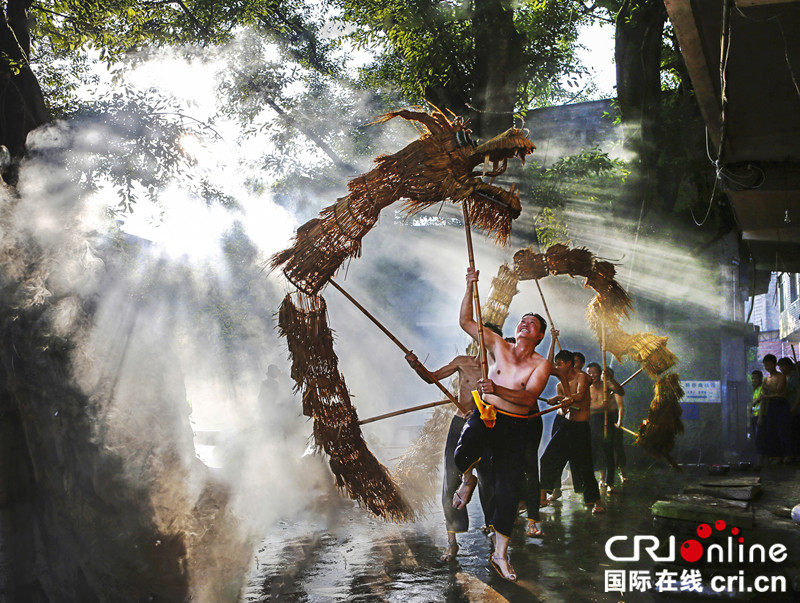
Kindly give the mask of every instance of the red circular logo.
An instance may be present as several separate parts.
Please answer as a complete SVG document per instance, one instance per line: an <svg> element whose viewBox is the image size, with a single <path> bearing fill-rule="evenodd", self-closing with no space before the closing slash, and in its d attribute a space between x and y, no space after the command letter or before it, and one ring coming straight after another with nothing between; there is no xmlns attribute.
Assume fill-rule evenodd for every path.
<svg viewBox="0 0 800 603"><path fill-rule="evenodd" d="M688 540L683 543L680 548L680 553L684 560L691 563L698 561L702 556L703 552L703 548L700 542L693 540Z"/></svg>
<svg viewBox="0 0 800 603"><path fill-rule="evenodd" d="M709 537L712 532L710 525L706 524L700 524L697 528L696 532L699 537L704 539Z"/></svg>

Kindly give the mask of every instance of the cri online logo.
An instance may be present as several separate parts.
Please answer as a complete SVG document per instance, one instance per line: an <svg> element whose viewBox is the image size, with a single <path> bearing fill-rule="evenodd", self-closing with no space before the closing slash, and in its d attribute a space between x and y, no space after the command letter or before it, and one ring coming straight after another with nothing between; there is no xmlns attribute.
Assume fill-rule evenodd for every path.
<svg viewBox="0 0 800 603"><path fill-rule="evenodd" d="M680 555L686 562L693 563L701 561L704 557L709 562L725 563L750 562L765 563L768 559L777 563L785 561L787 557L787 548L782 544L776 543L767 548L760 544L753 544L746 548L738 527L731 527L728 531L725 520L716 520L713 529L709 524L703 523L696 528L697 539L692 538L683 542L679 549ZM608 558L614 561L640 561L642 551L646 552L654 561L660 562L675 561L675 536L669 536L665 553L658 555L662 543L656 535L636 535L631 538L632 550L630 555L621 554L622 544L630 539L626 536L615 536L608 539L604 548ZM708 540L716 529L717 535L714 543L708 545Z"/></svg>
<svg viewBox="0 0 800 603"><path fill-rule="evenodd" d="M703 557L704 548L700 541L693 539L685 541L680 548L681 557L686 561L692 563L699 561ZM710 525L704 523L699 525L696 530L698 537L704 540L710 537L712 533L712 529ZM723 532L726 527L725 521L721 520L717 520L714 525L717 531ZM733 536L739 536L739 528L733 526L730 531ZM744 538L740 535L737 540L740 544L744 542Z"/></svg>

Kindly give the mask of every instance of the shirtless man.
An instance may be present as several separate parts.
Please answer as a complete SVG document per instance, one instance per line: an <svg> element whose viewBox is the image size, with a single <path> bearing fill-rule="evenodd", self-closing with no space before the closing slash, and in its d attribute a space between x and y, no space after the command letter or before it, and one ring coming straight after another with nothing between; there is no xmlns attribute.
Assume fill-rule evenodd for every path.
<svg viewBox="0 0 800 603"><path fill-rule="evenodd" d="M583 485L581 475L575 471L571 463L569 463L569 468L566 479L571 481L575 495L583 493ZM559 409L557 412L551 425L551 438L561 426L561 422L567 420L568 409ZM560 331L554 327L551 327L551 341L547 358L552 362L554 361L556 342L560 335ZM575 370L582 372L586 361L584 354L578 351L573 351L573 363ZM562 498L561 482L548 497L548 504ZM537 498L540 496L537 491Z"/></svg>
<svg viewBox="0 0 800 603"><path fill-rule="evenodd" d="M615 464L620 474L620 481L622 485L628 480L626 468L626 456L624 448L624 443L625 439L623 434L622 427L623 420L625 413L624 399L625 391L623 386L616 380L614 370L607 366L606 370L608 383L613 395L609 402L609 411L612 412L616 411L618 415L614 424L616 430L614 444L614 450Z"/></svg>
<svg viewBox="0 0 800 603"><path fill-rule="evenodd" d="M541 459L542 479L541 504L545 507L548 503L548 496L559 483L561 474L567 461L569 461L575 473L580 475L583 481L583 495L585 505L593 507L592 512L596 514L605 512L593 470L590 430L589 426L590 408L590 380L587 374L574 368L574 357L572 352L562 349L555 357L555 366L569 381L569 388L576 393L571 396L572 402L566 420L561 422L552 437ZM548 404L554 405L560 403L564 398L564 392L559 384L558 394L548 400Z"/></svg>
<svg viewBox="0 0 800 603"><path fill-rule="evenodd" d="M615 453L617 449L617 439L622 437L619 429L624 408L620 392L624 394L622 387L616 382L612 369L606 367L606 372L610 396L604 395L604 388L602 370L598 363L592 362L587 367L587 371L591 379L590 392L591 404L590 426L593 438L598 444L594 449L600 451L604 461L601 465L601 488L605 486L609 495L616 492L614 487L616 470L616 462Z"/></svg>
<svg viewBox="0 0 800 603"><path fill-rule="evenodd" d="M462 474L455 465L454 453L459 437L468 417L476 409L472 393L481 377L481 371L478 356L460 355L454 358L446 365L431 373L436 380L441 381L457 372L459 386L458 397L459 409L452 419L448 433L444 453L444 474L441 500L444 513L448 539L448 544L440 559L443 563L454 561L459 549L456 534L466 532L469 528L469 519L466 507L470 500L458 498L457 490L462 481ZM488 525L492 494L490 480L491 461L487 458L480 461L477 466L477 477L471 474L471 470L466 478L468 482L478 485L479 496L486 525ZM433 382L425 372L423 366L413 352L409 352L405 359L427 384ZM497 326L484 323L485 327L502 336Z"/></svg>
<svg viewBox="0 0 800 603"><path fill-rule="evenodd" d="M479 412L473 412L461 434L455 453L455 463L464 476L483 457L491 456L494 490L491 523L495 533L495 547L490 559L491 566L505 579L516 581L516 576L508 558L508 543L515 520L524 478L524 458L527 435L527 416L538 411L538 397L544 389L552 372L552 364L534 350L544 337L546 322L539 315L525 314L516 327L514 345L484 328L483 335L486 350L493 355L487 377L478 381L477 392L488 406L485 420ZM479 339L478 324L473 317L473 284L477 282L478 272L469 267L466 277L466 290L460 309L460 326L475 340ZM456 493L463 499L469 496L475 485L466 478ZM569 385L565 378L560 378L569 404ZM493 426L489 428L491 411L497 412Z"/></svg>
<svg viewBox="0 0 800 603"><path fill-rule="evenodd" d="M785 375L777 370L777 358L771 354L766 354L762 361L767 376L763 380L761 402L756 429L756 447L760 456L760 464L765 467L765 461L769 458L779 460L790 454L790 406L786 396L786 387L787 383Z"/></svg>

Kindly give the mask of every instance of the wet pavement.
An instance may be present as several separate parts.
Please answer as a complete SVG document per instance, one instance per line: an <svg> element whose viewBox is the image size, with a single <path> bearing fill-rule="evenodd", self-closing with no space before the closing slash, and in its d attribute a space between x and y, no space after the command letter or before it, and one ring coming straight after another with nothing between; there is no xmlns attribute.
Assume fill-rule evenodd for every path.
<svg viewBox="0 0 800 603"><path fill-rule="evenodd" d="M477 528L483 524L477 497L470 504L471 531L459 536L460 549L457 563L443 564L438 558L447 540L440 509L433 508L427 517L412 524L396 525L371 518L347 502L330 512L326 521L282 522L261 542L244 600L315 602L344 601L451 602L486 601L527 602L741 600L768 601L797 601L791 590L800 565L800 528L787 517L788 509L800 500L800 468L784 466L763 469L764 490L755 506L756 526L742 532L750 539L759 532L762 540L781 541L789 548L788 560L779 568L787 577L789 592L747 595L730 592L717 593L704 586L701 592L676 590L660 593L655 590L619 593L606 592L606 570L634 569L653 573L662 568L649 559L636 564L610 561L604 547L611 536L678 533L696 529L696 522L654 521L649 508L654 501L681 492L685 484L708 472L706 468L686 468L682 474L659 463L642 472L634 474L621 493L606 496L608 513L594 517L577 496L567 489L561 503L543 510L545 538L535 539L524 536L524 520L517 525L510 545L511 559L520 580L514 585L502 579L488 567L489 541Z"/></svg>

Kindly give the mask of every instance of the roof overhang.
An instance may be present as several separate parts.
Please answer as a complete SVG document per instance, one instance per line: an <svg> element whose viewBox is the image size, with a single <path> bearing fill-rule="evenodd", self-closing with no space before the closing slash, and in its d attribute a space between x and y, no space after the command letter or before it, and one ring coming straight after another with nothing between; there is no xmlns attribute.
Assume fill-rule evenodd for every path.
<svg viewBox="0 0 800 603"><path fill-rule="evenodd" d="M721 56L725 0L665 0L707 129L711 154L715 158L724 132L721 186L730 201L744 241L748 244L758 270L800 272L800 34L800 0L737 0L731 3L729 22L729 49L726 63ZM727 105L723 129L721 125L721 68L723 62Z"/></svg>

